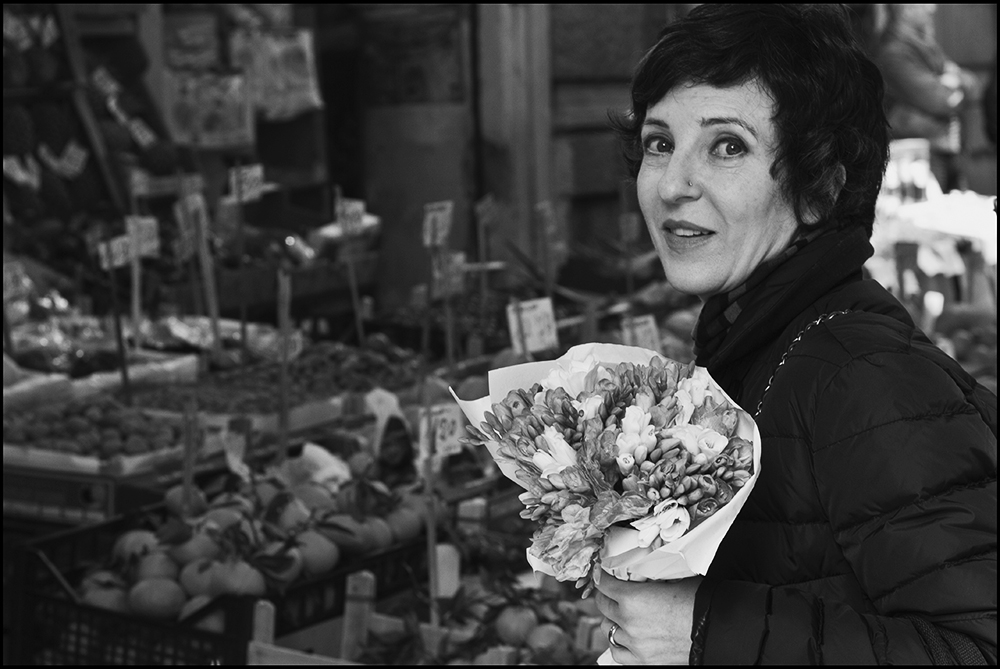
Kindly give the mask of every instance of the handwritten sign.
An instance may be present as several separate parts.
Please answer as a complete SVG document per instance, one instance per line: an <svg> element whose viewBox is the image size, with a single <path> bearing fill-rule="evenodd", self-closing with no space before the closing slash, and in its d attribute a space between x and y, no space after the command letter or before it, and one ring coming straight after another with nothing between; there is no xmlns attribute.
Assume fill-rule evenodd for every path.
<svg viewBox="0 0 1000 669"><path fill-rule="evenodd" d="M129 235L121 235L101 243L98 247L99 256L101 268L106 271L125 266L130 264L132 259L131 242Z"/></svg>
<svg viewBox="0 0 1000 669"><path fill-rule="evenodd" d="M420 453L425 454L430 453L431 426L433 425L435 451L433 455L448 456L461 452L463 445L460 440L465 434L465 418L460 407L455 402L432 405L429 409L420 408L419 418L419 433Z"/></svg>
<svg viewBox="0 0 1000 669"><path fill-rule="evenodd" d="M642 316L630 317L622 317L622 340L625 345L637 346L661 353L661 338L655 318L651 313Z"/></svg>
<svg viewBox="0 0 1000 669"><path fill-rule="evenodd" d="M552 302L551 298L546 297L526 301L507 304L507 317L509 330L513 348L516 353L523 353L526 346L528 352L544 351L558 347L558 335ZM523 327L523 338L520 334Z"/></svg>
<svg viewBox="0 0 1000 669"><path fill-rule="evenodd" d="M336 219L342 229L344 236L356 236L362 232L364 217L366 209L366 204L364 200L345 198L342 197L337 199L336 208Z"/></svg>
<svg viewBox="0 0 1000 669"><path fill-rule="evenodd" d="M131 246L132 252L139 257L158 257L160 252L160 245L159 224L157 218L150 216L129 216L125 218L127 233L132 241Z"/></svg>
<svg viewBox="0 0 1000 669"><path fill-rule="evenodd" d="M465 276L466 254L461 251L445 251L434 255L432 261L433 279L432 292L434 299L442 299L463 293L465 288Z"/></svg>
<svg viewBox="0 0 1000 669"><path fill-rule="evenodd" d="M446 246L453 219L454 202L450 200L424 204L423 235L424 246L428 248Z"/></svg>
<svg viewBox="0 0 1000 669"><path fill-rule="evenodd" d="M29 294L31 287L31 282L27 275L23 264L17 261L3 262L3 299L5 303L25 297Z"/></svg>
<svg viewBox="0 0 1000 669"><path fill-rule="evenodd" d="M260 199L264 189L264 174L263 165L259 163L230 169L229 173L230 181L230 191L240 202L252 202Z"/></svg>

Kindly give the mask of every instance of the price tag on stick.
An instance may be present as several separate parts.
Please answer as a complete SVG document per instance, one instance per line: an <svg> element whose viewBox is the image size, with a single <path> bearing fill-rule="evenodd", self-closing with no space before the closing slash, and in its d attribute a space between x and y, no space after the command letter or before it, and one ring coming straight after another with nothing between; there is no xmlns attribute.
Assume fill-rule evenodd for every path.
<svg viewBox="0 0 1000 669"><path fill-rule="evenodd" d="M206 304L212 330L212 351L215 356L220 353L222 343L219 322L219 308L214 263L208 240L209 230L207 209L203 195L198 194L191 197L192 207L188 210L196 233L201 270L201 275L203 280Z"/></svg>
<svg viewBox="0 0 1000 669"><path fill-rule="evenodd" d="M423 235L423 241L425 248L446 247L453 220L454 201L449 200L424 204Z"/></svg>
<svg viewBox="0 0 1000 669"><path fill-rule="evenodd" d="M551 298L547 297L512 303L507 306L507 317L509 330L513 348L518 353L526 352L531 353L558 348L558 335Z"/></svg>
<svg viewBox="0 0 1000 669"><path fill-rule="evenodd" d="M279 438L277 460L279 466L285 461L288 447L289 411L289 383L288 372L291 330L291 305L292 295L291 276L285 267L280 267L278 274L278 315L279 332L281 343L281 356L279 382L279 396L280 400L279 419Z"/></svg>
<svg viewBox="0 0 1000 669"><path fill-rule="evenodd" d="M622 317L622 340L625 345L637 346L661 353L661 339L656 321L652 313L640 316L632 317Z"/></svg>
<svg viewBox="0 0 1000 669"><path fill-rule="evenodd" d="M421 409L419 423L419 435L421 452L431 457L437 456L446 457L459 453L463 447L460 438L464 436L464 415L458 405L453 402L437 404L430 407ZM432 441L436 450L432 452L431 447Z"/></svg>
<svg viewBox="0 0 1000 669"><path fill-rule="evenodd" d="M263 193L264 185L264 172L262 163L243 166L239 166L230 169L229 175L230 179L230 192L237 198L238 202L252 202L260 199Z"/></svg>

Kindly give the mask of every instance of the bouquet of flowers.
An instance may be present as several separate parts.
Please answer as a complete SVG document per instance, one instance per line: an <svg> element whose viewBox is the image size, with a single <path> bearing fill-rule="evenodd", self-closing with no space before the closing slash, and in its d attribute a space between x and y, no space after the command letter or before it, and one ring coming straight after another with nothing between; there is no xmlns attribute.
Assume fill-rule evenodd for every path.
<svg viewBox="0 0 1000 669"><path fill-rule="evenodd" d="M632 580L681 578L705 573L720 543L753 486L760 469L760 437L752 418L731 400L703 368L664 359L648 349L606 344L588 344L574 347L556 361L528 363L489 372L490 397L467 401L455 397L470 421L468 442L487 446L502 472L527 490L519 497L525 506L522 516L539 522L526 556L532 568L562 581L575 581L585 598L592 588L595 568L603 568L619 578Z"/></svg>

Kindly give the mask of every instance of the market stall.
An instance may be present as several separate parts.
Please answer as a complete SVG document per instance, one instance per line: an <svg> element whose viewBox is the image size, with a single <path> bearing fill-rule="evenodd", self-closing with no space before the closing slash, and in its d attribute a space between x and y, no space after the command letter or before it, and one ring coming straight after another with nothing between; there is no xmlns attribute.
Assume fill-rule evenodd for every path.
<svg viewBox="0 0 1000 669"><path fill-rule="evenodd" d="M513 160L482 136L498 132L493 110L475 110L465 48L473 9L321 9L304 5L19 5L4 6L4 602L5 664L593 664L610 643L593 599L582 599L573 582L535 573L525 556L537 527L518 482L504 475L487 449L470 444L465 402L489 399L494 372L520 363L554 361L581 344L638 346L694 373L692 334L702 303L667 284L633 197L623 197L617 177L587 172L580 146L607 146L594 124L620 92L623 65L594 85L563 55L551 102L546 113L526 106L524 127L554 127L556 164L527 167L528 132L501 134L526 155ZM996 391L996 197L935 188L924 145L895 144L866 270L900 299L931 338L985 385ZM468 134L499 157L442 149L419 160L451 160L438 189L424 188L430 170L411 169L413 180L394 190L391 153L371 138L367 163L346 135L364 118L414 122L415 146L468 112L482 115ZM346 85L357 60L385 76L372 91ZM503 85L522 84L510 62L477 64L506 72ZM364 101L352 112L330 89ZM426 28L425 40L405 36L414 24ZM552 34L567 42L568 18Z"/></svg>

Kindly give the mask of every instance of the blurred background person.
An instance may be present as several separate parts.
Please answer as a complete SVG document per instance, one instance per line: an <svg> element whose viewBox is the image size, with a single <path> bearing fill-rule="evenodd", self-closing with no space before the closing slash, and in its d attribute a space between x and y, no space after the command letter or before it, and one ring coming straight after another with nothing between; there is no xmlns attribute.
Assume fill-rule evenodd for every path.
<svg viewBox="0 0 1000 669"><path fill-rule="evenodd" d="M890 124L892 139L921 138L929 140L931 152L931 170L945 193L963 186L958 157L962 149L961 140L960 113L964 105L978 104L981 99L983 86L977 77L948 58L936 40L934 25L936 4L886 4L885 9L884 28L874 41L872 56L882 72L886 89L886 112Z"/></svg>

